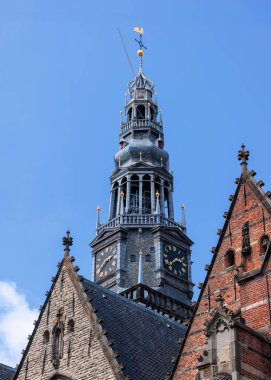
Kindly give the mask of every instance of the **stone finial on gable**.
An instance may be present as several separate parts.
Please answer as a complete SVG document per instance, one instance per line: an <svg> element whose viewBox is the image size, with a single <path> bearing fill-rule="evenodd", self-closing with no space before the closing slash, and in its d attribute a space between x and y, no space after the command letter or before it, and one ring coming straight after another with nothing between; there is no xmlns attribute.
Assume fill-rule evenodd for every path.
<svg viewBox="0 0 271 380"><path fill-rule="evenodd" d="M242 170L242 174L246 174L247 172L247 162L249 158L249 150L245 151L245 146L243 143L241 146L241 150L239 150L238 155L238 160L241 161Z"/></svg>
<svg viewBox="0 0 271 380"><path fill-rule="evenodd" d="M73 243L73 239L70 235L70 231L68 230L66 231L66 235L64 238L63 236L64 253L64 257L68 257L69 256L70 248L71 247Z"/></svg>

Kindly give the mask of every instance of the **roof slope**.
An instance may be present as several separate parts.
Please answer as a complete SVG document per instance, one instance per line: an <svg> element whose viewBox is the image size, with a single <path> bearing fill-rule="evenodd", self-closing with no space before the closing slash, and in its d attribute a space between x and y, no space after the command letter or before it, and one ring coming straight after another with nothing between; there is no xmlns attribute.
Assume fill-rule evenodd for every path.
<svg viewBox="0 0 271 380"><path fill-rule="evenodd" d="M107 332L107 338L112 344L112 348L114 352L120 354L117 358L118 362L123 365L123 371L124 375L133 380L144 380L159 379L163 380L170 375L174 365L175 360L179 352L179 341L186 331L184 326L165 317L145 307L123 297L88 280L84 279L83 284L86 292L89 297L102 326Z"/></svg>
<svg viewBox="0 0 271 380"><path fill-rule="evenodd" d="M0 379L3 380L12 380L14 376L15 372L15 369L11 367L5 365L1 363L0 364Z"/></svg>

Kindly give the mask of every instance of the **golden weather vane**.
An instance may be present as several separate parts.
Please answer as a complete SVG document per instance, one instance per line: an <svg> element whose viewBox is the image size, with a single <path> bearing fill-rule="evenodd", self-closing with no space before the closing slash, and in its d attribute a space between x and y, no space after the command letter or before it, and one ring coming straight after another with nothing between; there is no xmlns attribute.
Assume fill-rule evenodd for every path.
<svg viewBox="0 0 271 380"><path fill-rule="evenodd" d="M137 51L138 56L142 57L144 55L144 51L143 49L147 50L145 49L147 49L146 45L145 47L142 40L142 37L144 33L144 29L141 27L142 28L136 27L134 27L134 31L138 34L139 34L139 40L135 38L135 41L139 44L139 48L138 53Z"/></svg>

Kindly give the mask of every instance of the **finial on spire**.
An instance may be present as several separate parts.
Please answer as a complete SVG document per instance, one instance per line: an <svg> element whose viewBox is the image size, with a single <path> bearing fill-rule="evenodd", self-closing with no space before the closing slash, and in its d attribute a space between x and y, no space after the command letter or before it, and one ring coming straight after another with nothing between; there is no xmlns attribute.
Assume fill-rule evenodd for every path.
<svg viewBox="0 0 271 380"><path fill-rule="evenodd" d="M70 233L69 228L66 232L66 236L64 238L63 236L64 253L64 257L68 257L69 256L70 248L71 247L73 243L73 239L70 235Z"/></svg>
<svg viewBox="0 0 271 380"><path fill-rule="evenodd" d="M123 191L121 191L120 195L121 199L120 210L120 215L123 215L124 213L124 195L125 195Z"/></svg>
<svg viewBox="0 0 271 380"><path fill-rule="evenodd" d="M96 227L97 232L100 226L100 212L101 210L99 206L97 206L97 212Z"/></svg>
<svg viewBox="0 0 271 380"><path fill-rule="evenodd" d="M142 27L141 28L137 27L134 27L134 31L139 34L139 40L137 39L134 40L139 44L139 50L137 52L138 57L139 55L140 71L141 73L142 71L142 58L144 55L144 50L142 49L147 49L146 45L145 47L142 41L142 37L144 33L144 31Z"/></svg>
<svg viewBox="0 0 271 380"><path fill-rule="evenodd" d="M244 175L247 171L247 162L249 158L249 150L245 151L245 146L243 143L241 146L241 150L239 150L238 155L238 160L241 161L242 171L242 172Z"/></svg>
<svg viewBox="0 0 271 380"><path fill-rule="evenodd" d="M156 205L155 214L158 215L160 214L160 202L159 197L160 199L160 192L159 194L158 189L155 194L156 196Z"/></svg>
<svg viewBox="0 0 271 380"><path fill-rule="evenodd" d="M186 227L186 223L185 210L186 206L185 208L185 204L182 204L181 208L182 210L182 223L183 227L187 228Z"/></svg>

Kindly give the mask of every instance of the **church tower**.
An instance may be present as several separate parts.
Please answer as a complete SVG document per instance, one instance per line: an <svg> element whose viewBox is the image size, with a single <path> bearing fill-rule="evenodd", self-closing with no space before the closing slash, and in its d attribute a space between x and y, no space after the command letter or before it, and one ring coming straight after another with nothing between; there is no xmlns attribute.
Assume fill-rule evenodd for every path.
<svg viewBox="0 0 271 380"><path fill-rule="evenodd" d="M114 158L115 168L110 178L111 183L109 216L107 224L100 224L99 207L97 219L97 235L91 243L92 251L92 280L99 284L125 296L146 304L162 312L167 313L183 320L187 320L191 314L192 283L191 276L191 248L192 242L187 236L183 207L183 222L179 223L175 221L174 216L173 191L174 187L173 174L170 170L169 155L164 147L164 136L162 116L158 108L157 99L153 82L143 73L142 60L144 53L142 39L143 30L135 28L139 36L139 73L129 82L123 119L120 126L119 149Z"/></svg>

